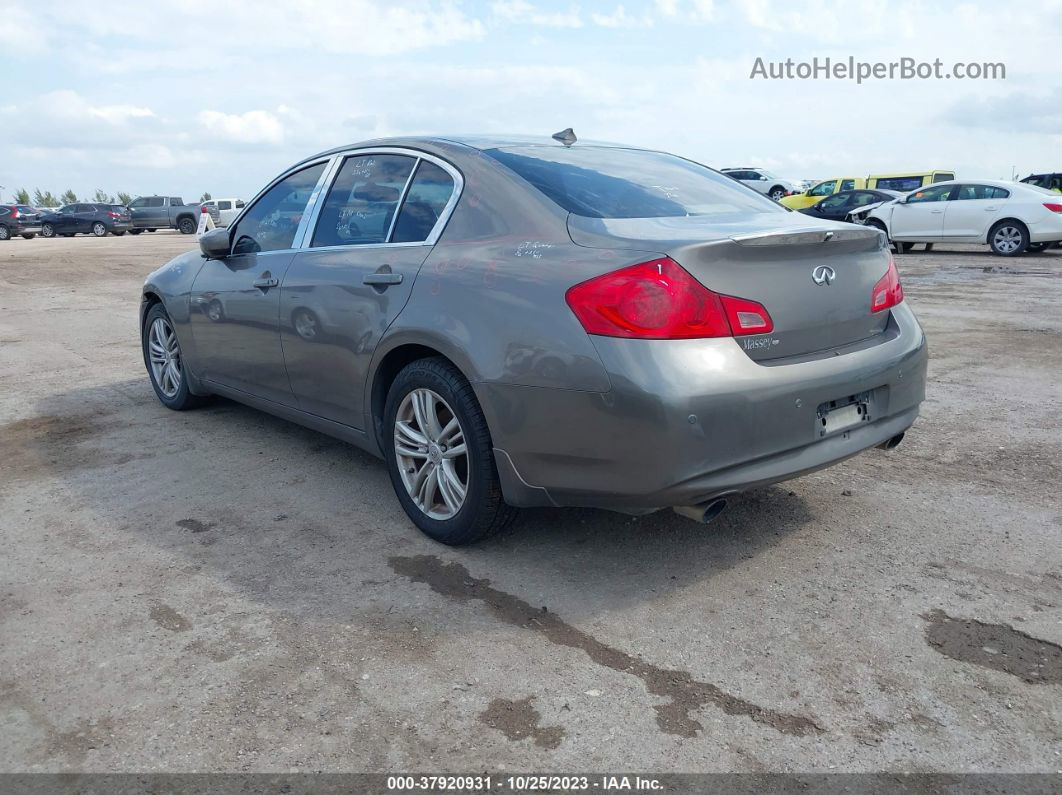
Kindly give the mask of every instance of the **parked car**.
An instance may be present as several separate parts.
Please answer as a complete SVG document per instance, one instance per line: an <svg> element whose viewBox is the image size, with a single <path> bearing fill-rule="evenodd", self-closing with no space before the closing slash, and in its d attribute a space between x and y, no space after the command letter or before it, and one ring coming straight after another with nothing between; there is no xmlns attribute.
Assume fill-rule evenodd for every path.
<svg viewBox="0 0 1062 795"><path fill-rule="evenodd" d="M139 234L145 230L153 232L161 228L177 229L184 234L194 234L197 230L202 210L200 205L187 205L180 197L150 196L142 196L133 200L129 205L132 212L133 225L132 234ZM221 218L216 207L208 209L216 226Z"/></svg>
<svg viewBox="0 0 1062 795"><path fill-rule="evenodd" d="M851 212L871 204L875 205L898 198L903 194L896 191L860 189L844 191L830 195L816 204L798 211L813 217L841 221L847 221Z"/></svg>
<svg viewBox="0 0 1062 795"><path fill-rule="evenodd" d="M745 167L747 168L725 168L720 171L732 178L777 201L786 196L799 190L796 184L782 179L763 169Z"/></svg>
<svg viewBox="0 0 1062 795"><path fill-rule="evenodd" d="M906 192L928 184L954 179L954 173L950 171L939 171L913 172L872 175L868 177L838 177L820 181L808 188L802 193L785 197L780 202L785 206L798 211L817 204L826 197L839 192L865 188Z"/></svg>
<svg viewBox="0 0 1062 795"><path fill-rule="evenodd" d="M1032 174L1021 180L1022 183L1028 184L1062 194L1062 173L1043 173L1041 174Z"/></svg>
<svg viewBox="0 0 1062 795"><path fill-rule="evenodd" d="M895 446L914 421L924 396L927 353L924 335L907 303L884 238L875 230L797 215L704 166L661 152L576 142L566 133L567 146L544 139L382 139L311 156L280 175L250 202L235 226L202 235L199 250L180 255L148 276L141 292L142 350L151 385L165 407L190 409L212 394L224 395L338 437L384 457L398 500L417 528L445 544L471 543L507 524L515 506L596 506L637 514L668 507L703 522L715 518L731 495L832 465L873 446ZM310 310L325 334L297 323Z"/></svg>
<svg viewBox="0 0 1062 795"><path fill-rule="evenodd" d="M0 241L6 241L15 236L21 236L26 239L31 239L41 232L40 215L36 209L27 205L11 204L13 205L0 205Z"/></svg>
<svg viewBox="0 0 1062 795"><path fill-rule="evenodd" d="M916 242L986 243L994 253L1003 256L1017 256L1028 250L1037 251L1062 240L1062 200L1049 190L1030 185L1002 181L983 180L945 182L919 189L892 201L850 213L852 219L880 229L896 244L899 251L906 251Z"/></svg>
<svg viewBox="0 0 1062 795"><path fill-rule="evenodd" d="M224 227L228 227L231 223L238 215L245 205L244 200L233 198L227 199L208 200L200 205L210 208L212 212L216 209L219 217L215 222L217 226Z"/></svg>
<svg viewBox="0 0 1062 795"><path fill-rule="evenodd" d="M56 236L71 237L79 233L91 234L97 237L103 237L109 233L120 237L133 228L129 208L123 205L88 203L77 203L64 206L55 211L46 213L41 219L41 233L43 237L50 238Z"/></svg>

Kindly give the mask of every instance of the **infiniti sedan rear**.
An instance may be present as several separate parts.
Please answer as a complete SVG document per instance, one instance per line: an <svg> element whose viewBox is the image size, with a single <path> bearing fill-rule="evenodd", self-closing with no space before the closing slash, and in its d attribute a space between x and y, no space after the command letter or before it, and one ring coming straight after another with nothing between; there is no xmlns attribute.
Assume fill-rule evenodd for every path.
<svg viewBox="0 0 1062 795"><path fill-rule="evenodd" d="M657 151L547 139L409 138L372 141L319 154L290 168L265 188L229 227L203 236L200 252L184 254L149 276L144 289L141 326L145 360L156 394L170 409L190 408L217 393L353 442L385 459L400 504L419 529L447 544L471 543L507 525L518 506L592 506L639 514L669 507L701 521L713 518L734 494L828 466L869 448L895 446L915 419L924 396L927 352L924 335L908 305L881 232L794 214L698 163Z"/></svg>

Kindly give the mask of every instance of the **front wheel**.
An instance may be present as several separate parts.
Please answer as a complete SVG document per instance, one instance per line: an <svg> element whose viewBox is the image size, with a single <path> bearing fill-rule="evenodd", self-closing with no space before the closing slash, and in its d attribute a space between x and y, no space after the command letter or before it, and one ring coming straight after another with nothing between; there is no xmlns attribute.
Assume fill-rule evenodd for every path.
<svg viewBox="0 0 1062 795"><path fill-rule="evenodd" d="M55 236L55 231L53 225L49 223L43 223L41 233L43 237L47 238L51 238Z"/></svg>
<svg viewBox="0 0 1062 795"><path fill-rule="evenodd" d="M410 363L398 374L389 391L386 403L383 446L392 483L403 509L418 528L433 539L448 545L462 545L481 540L505 528L516 517L516 510L504 502L486 421L470 384L452 364L441 358L427 358Z"/></svg>
<svg viewBox="0 0 1062 795"><path fill-rule="evenodd" d="M155 393L165 407L175 410L185 410L203 404L206 398L192 394L189 389L180 345L171 321L162 304L157 303L147 312L142 333L142 344L144 360Z"/></svg>
<svg viewBox="0 0 1062 795"><path fill-rule="evenodd" d="M1005 220L993 226L988 235L988 242L993 253L1002 256L1016 256L1022 254L1030 244L1028 230L1020 222Z"/></svg>
<svg viewBox="0 0 1062 795"><path fill-rule="evenodd" d="M186 217L179 220L178 225L179 231L183 234L189 235L195 233L196 229L196 223L190 218Z"/></svg>
<svg viewBox="0 0 1062 795"><path fill-rule="evenodd" d="M92 234L97 237L102 237L106 236L108 230L105 225L101 222L96 222L92 224L91 230Z"/></svg>
<svg viewBox="0 0 1062 795"><path fill-rule="evenodd" d="M786 193L785 189L779 186L774 186L770 191L768 195L772 200L779 201L780 199L785 197Z"/></svg>

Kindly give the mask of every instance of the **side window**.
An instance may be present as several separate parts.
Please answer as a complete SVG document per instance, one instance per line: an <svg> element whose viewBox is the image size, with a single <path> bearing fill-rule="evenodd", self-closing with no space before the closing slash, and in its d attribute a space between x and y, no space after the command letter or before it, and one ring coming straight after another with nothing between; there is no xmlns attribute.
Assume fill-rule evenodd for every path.
<svg viewBox="0 0 1062 795"><path fill-rule="evenodd" d="M826 196L832 194L836 185L836 179L820 183L809 190L807 195L812 196Z"/></svg>
<svg viewBox="0 0 1062 795"><path fill-rule="evenodd" d="M942 172L938 172L934 174L932 181L934 183L954 180L954 174L950 173Z"/></svg>
<svg viewBox="0 0 1062 795"><path fill-rule="evenodd" d="M1044 186L1051 190L1062 192L1062 175L1055 174L1050 179L1050 184Z"/></svg>
<svg viewBox="0 0 1062 795"><path fill-rule="evenodd" d="M145 206L150 207L160 207L164 206L164 197L148 197L145 201Z"/></svg>
<svg viewBox="0 0 1062 795"><path fill-rule="evenodd" d="M916 176L908 176L904 177L898 177L878 179L875 187L882 189L901 191L902 192L915 190L923 185L923 181L922 177Z"/></svg>
<svg viewBox="0 0 1062 795"><path fill-rule="evenodd" d="M227 210L232 209L232 202L225 200L219 200L216 204L218 210ZM206 204L213 206L214 202L209 202Z"/></svg>
<svg viewBox="0 0 1062 795"><path fill-rule="evenodd" d="M410 156L383 154L364 154L346 158L329 191L321 210L311 243L311 247L377 244L386 242L398 203L416 161Z"/></svg>
<svg viewBox="0 0 1062 795"><path fill-rule="evenodd" d="M237 200L235 204L235 205L237 209L241 209L245 207L245 202L241 200Z"/></svg>
<svg viewBox="0 0 1062 795"><path fill-rule="evenodd" d="M171 197L169 201L171 206L182 206L184 203L182 198L178 197Z"/></svg>
<svg viewBox="0 0 1062 795"><path fill-rule="evenodd" d="M138 197L131 202L128 206L131 208L138 208L146 206L146 201L143 197Z"/></svg>
<svg viewBox="0 0 1062 795"><path fill-rule="evenodd" d="M283 250L291 248L309 198L317 184L326 164L322 162L291 174L269 189L242 217L233 234L233 254L241 254Z"/></svg>
<svg viewBox="0 0 1062 795"><path fill-rule="evenodd" d="M858 191L853 196L853 205L857 207L865 206L865 205L882 201L883 198L873 193L865 191Z"/></svg>
<svg viewBox="0 0 1062 795"><path fill-rule="evenodd" d="M425 241L431 233L454 191L454 180L442 167L426 160L421 159L396 221L391 240L396 243Z"/></svg>
<svg viewBox="0 0 1062 795"><path fill-rule="evenodd" d="M944 185L937 187L931 187L921 190L909 195L906 203L918 203L942 201L947 201L955 186L953 185Z"/></svg>
<svg viewBox="0 0 1062 795"><path fill-rule="evenodd" d="M840 187L840 190L843 191L853 190L855 186L854 184L855 180L853 179L842 180Z"/></svg>
<svg viewBox="0 0 1062 795"><path fill-rule="evenodd" d="M978 185L961 185L955 198L959 200L1000 199L1009 197L1009 192L1004 189L992 186Z"/></svg>
<svg viewBox="0 0 1062 795"><path fill-rule="evenodd" d="M831 209L835 209L839 208L847 202L850 198L850 194L835 194L824 199L816 205L818 207L824 210Z"/></svg>

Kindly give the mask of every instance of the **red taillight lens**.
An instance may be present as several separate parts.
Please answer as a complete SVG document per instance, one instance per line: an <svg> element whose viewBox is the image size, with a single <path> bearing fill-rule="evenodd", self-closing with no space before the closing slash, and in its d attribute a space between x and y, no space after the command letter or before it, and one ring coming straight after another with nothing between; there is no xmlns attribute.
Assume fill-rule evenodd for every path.
<svg viewBox="0 0 1062 795"><path fill-rule="evenodd" d="M754 302L717 294L707 289L672 259L663 258L623 268L574 286L566 292L566 302L588 333L602 336L647 339L678 339L703 338L765 333L774 328L765 308Z"/></svg>
<svg viewBox="0 0 1062 795"><path fill-rule="evenodd" d="M1055 213L1062 213L1062 204L1054 203L1044 203L1044 207L1051 211Z"/></svg>
<svg viewBox="0 0 1062 795"><path fill-rule="evenodd" d="M887 272L875 285L872 291L871 309L872 313L883 311L897 305L903 301L903 290L893 258L890 254L889 266Z"/></svg>
<svg viewBox="0 0 1062 795"><path fill-rule="evenodd" d="M121 214L117 212L111 211L110 213L109 211L109 216L113 219L117 219L121 218Z"/></svg>

